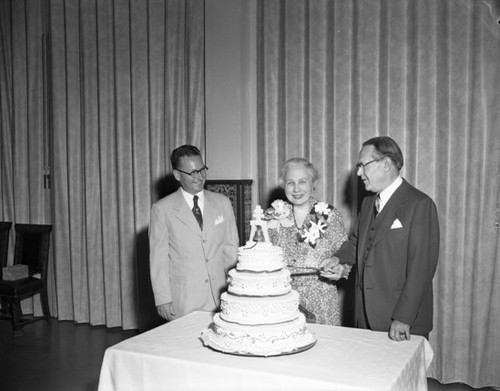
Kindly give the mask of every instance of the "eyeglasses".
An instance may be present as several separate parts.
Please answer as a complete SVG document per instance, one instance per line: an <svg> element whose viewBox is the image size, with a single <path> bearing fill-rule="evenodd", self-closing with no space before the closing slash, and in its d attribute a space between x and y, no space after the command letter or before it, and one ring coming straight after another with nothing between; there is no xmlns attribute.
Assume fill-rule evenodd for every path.
<svg viewBox="0 0 500 391"><path fill-rule="evenodd" d="M370 164L374 162L380 161L381 160L385 158L385 156L377 159L374 159L366 163L362 163L360 162L355 165L356 170L357 172L360 168L363 172L365 168L365 167Z"/></svg>
<svg viewBox="0 0 500 391"><path fill-rule="evenodd" d="M187 175L189 175L194 178L198 175L198 174L202 176L206 175L206 170L207 172L208 168L209 167L205 166L198 170L194 170L190 172L187 172L176 168L176 170Z"/></svg>

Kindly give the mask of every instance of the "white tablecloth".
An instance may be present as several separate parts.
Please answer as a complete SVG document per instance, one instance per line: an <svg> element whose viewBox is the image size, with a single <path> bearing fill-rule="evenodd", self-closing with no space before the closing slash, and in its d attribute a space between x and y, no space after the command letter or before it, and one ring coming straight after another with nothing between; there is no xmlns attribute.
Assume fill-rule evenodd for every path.
<svg viewBox="0 0 500 391"><path fill-rule="evenodd" d="M204 347L199 337L202 330L212 322L212 313L196 312L114 345L106 350L100 373L99 391L150 390L318 390L427 390L426 371L433 357L433 352L427 340L418 336L412 336L410 341L394 342L384 333L350 328L308 324L308 328L318 337L315 347L300 353L273 357L250 357L225 354Z"/></svg>

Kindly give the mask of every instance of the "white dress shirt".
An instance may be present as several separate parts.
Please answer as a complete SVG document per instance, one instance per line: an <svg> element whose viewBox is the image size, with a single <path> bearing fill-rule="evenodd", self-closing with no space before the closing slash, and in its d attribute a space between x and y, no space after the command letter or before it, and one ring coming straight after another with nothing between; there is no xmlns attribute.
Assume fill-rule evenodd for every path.
<svg viewBox="0 0 500 391"><path fill-rule="evenodd" d="M184 197L188 205L191 210L193 209L194 203L193 199L194 195L187 192L181 187L181 190ZM196 194L194 194L198 196L198 205L203 215L204 205L204 194L203 190Z"/></svg>
<svg viewBox="0 0 500 391"><path fill-rule="evenodd" d="M392 183L381 192L379 194L380 202L380 206L378 212L380 213L383 209L385 205L393 194L402 183L403 181L401 176L399 175Z"/></svg>

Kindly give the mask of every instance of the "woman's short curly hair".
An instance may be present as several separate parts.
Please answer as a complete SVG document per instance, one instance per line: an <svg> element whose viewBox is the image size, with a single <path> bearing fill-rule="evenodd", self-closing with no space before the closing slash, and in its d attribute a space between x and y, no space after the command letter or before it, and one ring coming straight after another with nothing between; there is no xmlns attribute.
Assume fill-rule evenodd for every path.
<svg viewBox="0 0 500 391"><path fill-rule="evenodd" d="M299 167L303 167L309 171L312 182L314 185L318 181L319 177L319 173L318 172L312 163L307 160L303 158L291 158L285 163L281 170L280 174L279 183L281 187L284 187L286 174L290 168Z"/></svg>

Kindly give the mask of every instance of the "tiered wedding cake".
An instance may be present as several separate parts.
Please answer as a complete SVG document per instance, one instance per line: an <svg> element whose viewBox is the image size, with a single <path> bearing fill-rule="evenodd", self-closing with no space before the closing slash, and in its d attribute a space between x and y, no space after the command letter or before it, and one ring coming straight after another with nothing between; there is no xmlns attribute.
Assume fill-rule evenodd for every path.
<svg viewBox="0 0 500 391"><path fill-rule="evenodd" d="M201 337L205 345L222 352L246 355L268 356L298 352L314 345L316 339L306 327L305 317L299 310L299 294L290 287L290 273L284 264L282 248L270 244L267 228L267 222L263 220L263 210L257 205L251 224L250 239L245 246L239 248L237 267L229 271L228 282L228 291L221 294L221 311L215 314L210 328L203 331Z"/></svg>

